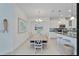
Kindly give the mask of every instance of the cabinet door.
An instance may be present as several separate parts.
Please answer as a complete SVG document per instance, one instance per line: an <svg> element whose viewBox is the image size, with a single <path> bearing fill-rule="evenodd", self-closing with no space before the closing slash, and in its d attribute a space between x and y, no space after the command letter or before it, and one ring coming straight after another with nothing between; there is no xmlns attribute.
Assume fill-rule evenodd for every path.
<svg viewBox="0 0 79 59"><path fill-rule="evenodd" d="M64 44L63 41L63 36L62 38L61 36L57 38L57 42L59 45L63 45Z"/></svg>
<svg viewBox="0 0 79 59"><path fill-rule="evenodd" d="M74 40L66 37L64 38L63 39L64 44L67 44L72 45L72 40Z"/></svg>

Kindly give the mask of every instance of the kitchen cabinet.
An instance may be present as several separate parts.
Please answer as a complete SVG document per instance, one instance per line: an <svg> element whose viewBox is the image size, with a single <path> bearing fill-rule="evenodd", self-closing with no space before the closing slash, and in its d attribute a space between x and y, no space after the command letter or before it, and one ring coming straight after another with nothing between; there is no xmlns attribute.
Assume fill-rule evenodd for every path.
<svg viewBox="0 0 79 59"><path fill-rule="evenodd" d="M57 43L60 48L60 45L63 49L65 43L66 44L72 46L74 49L74 55L76 55L77 49L77 38L70 37L65 35L59 34L57 34Z"/></svg>

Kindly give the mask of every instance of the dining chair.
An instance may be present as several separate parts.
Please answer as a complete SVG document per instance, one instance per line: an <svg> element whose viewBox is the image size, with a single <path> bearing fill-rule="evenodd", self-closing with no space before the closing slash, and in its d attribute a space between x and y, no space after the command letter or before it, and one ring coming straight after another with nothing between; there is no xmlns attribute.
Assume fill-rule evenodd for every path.
<svg viewBox="0 0 79 59"><path fill-rule="evenodd" d="M42 41L43 49L47 47L47 41L45 40Z"/></svg>
<svg viewBox="0 0 79 59"><path fill-rule="evenodd" d="M34 40L30 41L30 47L33 48L34 48L34 41L32 41Z"/></svg>
<svg viewBox="0 0 79 59"><path fill-rule="evenodd" d="M35 54L39 48L40 49L42 53L42 46L43 48L42 41L41 40L37 40L34 42Z"/></svg>

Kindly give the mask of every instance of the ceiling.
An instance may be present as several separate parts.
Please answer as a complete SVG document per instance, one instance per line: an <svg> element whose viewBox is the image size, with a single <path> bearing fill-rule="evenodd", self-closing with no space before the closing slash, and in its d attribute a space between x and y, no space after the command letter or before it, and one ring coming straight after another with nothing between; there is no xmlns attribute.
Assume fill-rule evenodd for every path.
<svg viewBox="0 0 79 59"><path fill-rule="evenodd" d="M22 3L24 4L20 3L22 4L16 4L16 6L20 8L26 15L28 18L40 18L38 17L43 18L54 18L63 17L67 17L72 16L70 15L76 16L76 4L74 3Z"/></svg>

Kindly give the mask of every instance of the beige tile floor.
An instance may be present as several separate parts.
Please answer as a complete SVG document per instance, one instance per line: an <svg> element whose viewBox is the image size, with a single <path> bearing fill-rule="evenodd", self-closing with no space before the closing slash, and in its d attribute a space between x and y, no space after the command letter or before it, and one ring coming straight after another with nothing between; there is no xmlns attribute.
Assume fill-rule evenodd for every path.
<svg viewBox="0 0 79 59"><path fill-rule="evenodd" d="M57 44L56 39L49 39L48 41L47 48L46 49L42 49L42 51L37 51L35 54L35 49L30 47L28 39L26 42L25 40L25 43L24 43L19 47L15 50L7 54L8 55L64 55L63 51L60 47L60 50L57 46Z"/></svg>

